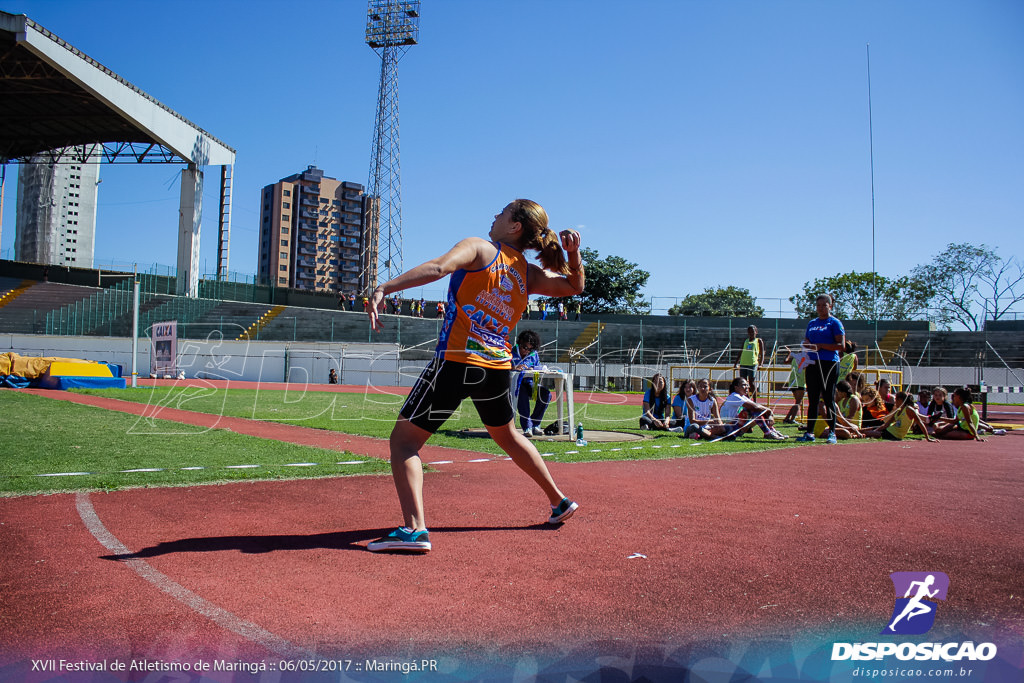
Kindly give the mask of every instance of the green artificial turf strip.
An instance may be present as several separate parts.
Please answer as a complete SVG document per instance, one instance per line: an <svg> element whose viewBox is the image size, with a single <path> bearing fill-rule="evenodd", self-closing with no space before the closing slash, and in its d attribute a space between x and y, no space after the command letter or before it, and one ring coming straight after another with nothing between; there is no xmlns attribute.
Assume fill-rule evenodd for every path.
<svg viewBox="0 0 1024 683"><path fill-rule="evenodd" d="M91 489L112 489L136 486L162 486L280 478L304 478L390 472L389 464L378 459L253 437L219 429L208 430L179 423L157 420L140 429L138 416L10 391L0 391L0 495ZM35 475L89 471L83 476L40 477ZM119 470L164 467L166 471L124 473ZM362 465L340 465L336 463L354 460L366 460ZM236 465L260 465L250 469L227 469ZM308 467L287 467L293 463L318 463ZM201 470L181 470L185 467L205 467Z"/></svg>

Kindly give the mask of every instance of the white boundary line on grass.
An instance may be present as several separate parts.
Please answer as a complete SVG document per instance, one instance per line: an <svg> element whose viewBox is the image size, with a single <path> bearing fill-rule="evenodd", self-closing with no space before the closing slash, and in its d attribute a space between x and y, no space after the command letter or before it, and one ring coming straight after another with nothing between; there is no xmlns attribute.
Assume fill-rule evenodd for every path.
<svg viewBox="0 0 1024 683"><path fill-rule="evenodd" d="M171 471L194 471L212 469L204 466L192 466L177 468L140 468L121 470L113 472L73 472L36 474L27 476L44 477L84 476L102 474L127 473L141 473ZM486 463L498 461L512 461L507 456L495 455L494 457L469 459L461 462L471 464ZM310 467L331 464L329 463L298 462L272 466L276 467ZM223 469L233 470L242 469L256 469L268 466L257 464L222 466ZM333 463L335 465L356 465L370 462L366 460L352 460ZM633 446L628 448L608 448L607 452L619 452L625 450L642 450L643 446ZM430 465L439 465L458 464L452 460L437 460L424 463ZM704 443L712 443L720 439L716 439L712 441L697 441L687 440L690 446L698 446ZM539 453L542 458L554 457L555 453ZM585 452L600 453L607 449L595 448ZM666 447L671 448L680 448L685 444L675 443ZM577 454L582 451L565 451L563 454ZM653 445L656 450L663 447L660 445Z"/></svg>
<svg viewBox="0 0 1024 683"><path fill-rule="evenodd" d="M190 466L178 468L140 468L128 469L111 472L78 472L48 473L25 476L46 477L84 476L104 474L135 473L144 473L174 471L199 471L212 469L204 466ZM264 467L308 467L317 466L323 463L301 462L268 466L257 464L252 464L228 466L223 466L223 469L254 469ZM366 464L367 460L354 460L334 463L336 465L351 465Z"/></svg>
<svg viewBox="0 0 1024 683"><path fill-rule="evenodd" d="M246 621L190 591L139 558L129 558L122 561L141 577L186 606L219 626L253 642L280 656L294 658L311 656L312 652L295 645L255 624ZM76 508L85 526L101 545L117 555L131 555L132 551L115 537L100 520L86 491L76 494Z"/></svg>

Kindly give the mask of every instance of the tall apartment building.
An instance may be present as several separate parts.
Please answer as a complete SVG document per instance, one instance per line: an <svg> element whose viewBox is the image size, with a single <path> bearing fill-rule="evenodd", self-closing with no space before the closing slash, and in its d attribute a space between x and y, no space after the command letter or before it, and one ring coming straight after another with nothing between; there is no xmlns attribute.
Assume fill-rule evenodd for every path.
<svg viewBox="0 0 1024 683"><path fill-rule="evenodd" d="M316 166L309 166L306 171L285 178L263 188L261 198L260 242L258 260L258 280L264 284L325 292L362 294L366 286L361 277L367 234L369 199L365 194L363 185L327 177ZM376 254L372 254L371 262L375 262Z"/></svg>
<svg viewBox="0 0 1024 683"><path fill-rule="evenodd" d="M97 201L100 163L50 163L43 157L34 157L31 162L20 164L18 179L15 248L15 260L38 263L93 268ZM86 158L98 157L98 146L93 146Z"/></svg>

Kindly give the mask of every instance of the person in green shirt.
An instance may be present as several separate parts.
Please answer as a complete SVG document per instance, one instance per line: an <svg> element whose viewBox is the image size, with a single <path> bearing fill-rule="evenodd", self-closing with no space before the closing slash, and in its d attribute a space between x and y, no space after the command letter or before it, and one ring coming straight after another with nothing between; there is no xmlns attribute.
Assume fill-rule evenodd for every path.
<svg viewBox="0 0 1024 683"><path fill-rule="evenodd" d="M757 390L756 376L758 367L763 363L764 349L762 340L757 336L758 330L756 326L752 325L747 327L748 339L743 342L740 355L734 366L734 370L739 366L739 377L747 380L751 399L756 402Z"/></svg>
<svg viewBox="0 0 1024 683"><path fill-rule="evenodd" d="M864 436L870 438L880 438L897 441L903 440L915 424L924 433L927 440L933 442L939 440L929 434L923 419L916 409L913 395L901 391L896 394L894 410L888 414L879 427L869 430L863 430Z"/></svg>
<svg viewBox="0 0 1024 683"><path fill-rule="evenodd" d="M847 340L845 344L844 350L840 352L840 358L837 367L837 375L838 381L845 380L850 373L857 370L858 366L858 360L856 355L857 343Z"/></svg>
<svg viewBox="0 0 1024 683"><path fill-rule="evenodd" d="M956 416L950 420L942 419L935 423L934 434L941 439L960 440L969 440L986 441L981 436L979 430L980 417L972 402L972 392L964 386L953 391L952 402L956 410Z"/></svg>

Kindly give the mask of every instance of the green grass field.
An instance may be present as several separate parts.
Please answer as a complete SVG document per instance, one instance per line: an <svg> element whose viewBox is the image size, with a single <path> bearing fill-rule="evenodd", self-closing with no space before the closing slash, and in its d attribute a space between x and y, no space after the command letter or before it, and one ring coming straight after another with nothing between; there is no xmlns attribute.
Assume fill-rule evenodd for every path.
<svg viewBox="0 0 1024 683"><path fill-rule="evenodd" d="M405 396L356 393L268 391L225 389L147 387L133 390L75 390L86 394L214 414L271 421L385 439L389 436ZM614 452L609 450L621 444L601 444L601 453L595 453L591 447L580 452L573 441L539 438L535 442L542 453L551 453L551 460L560 462L675 457L680 449L664 452L664 447L679 443L692 444L691 440L682 440L677 434L642 432L638 429L639 408L635 406L576 404L576 419L587 429L645 434L645 441L624 443L623 451ZM471 402L467 400L456 413L429 442L433 445L475 450L490 454L501 454L501 450L490 439L467 435L462 430L482 428L482 424ZM687 450L694 455L776 449L780 444L762 439L759 433L730 443L702 444ZM544 424L555 421L556 410L550 407Z"/></svg>
<svg viewBox="0 0 1024 683"><path fill-rule="evenodd" d="M241 480L318 477L390 472L389 464L369 458L241 435L224 430L210 430L168 421L141 422L137 416L14 392L0 392L0 495L91 489L198 484ZM80 393L191 411L275 422L386 439L404 399L402 395L264 390L147 387L121 390L84 390ZM621 443L594 443L582 448L567 440L536 439L535 443L549 461L566 462L693 457L822 445L767 441L756 431L733 442L705 443L681 438L677 434L644 432L645 440ZM468 401L428 443L498 455L502 452L490 439L467 435L463 430L482 427L475 410ZM637 433L638 407L578 404L576 416L586 429ZM37 474L88 472L77 476L41 477ZM141 468L161 468L161 472L121 472ZM781 431L795 437L795 427L783 426ZM350 460L366 460L362 465L338 465ZM295 463L319 463L314 466L288 467ZM556 413L552 407L547 417L552 422ZM259 465L254 468L237 469L242 465Z"/></svg>
<svg viewBox="0 0 1024 683"><path fill-rule="evenodd" d="M391 473L387 462L237 434L226 430L183 429L179 423L155 421L146 433L137 433L137 416L9 391L0 392L0 496L88 489L114 489L137 486L170 486L245 480ZM340 465L336 463L364 459L363 465ZM140 468L164 470L156 472L120 472ZM77 472L91 473L72 476L36 476ZM309 467L287 467L295 463L319 463ZM258 468L236 468L256 464ZM188 467L203 467L195 470L182 470Z"/></svg>

